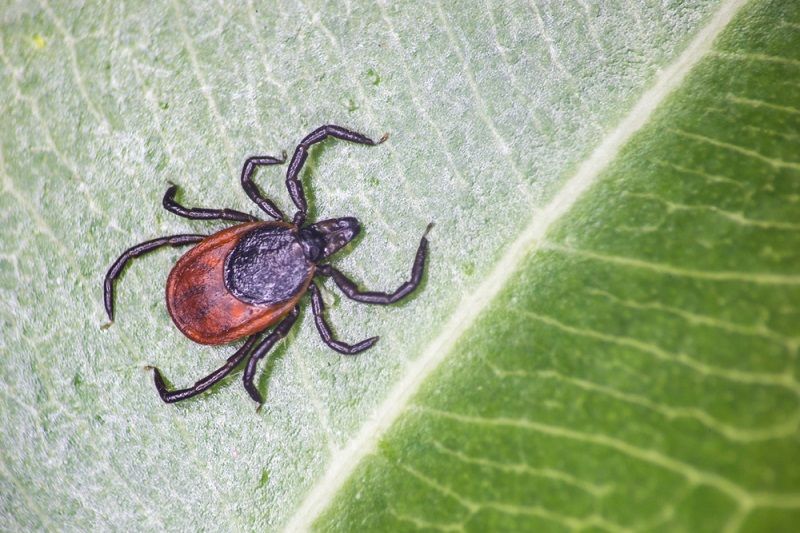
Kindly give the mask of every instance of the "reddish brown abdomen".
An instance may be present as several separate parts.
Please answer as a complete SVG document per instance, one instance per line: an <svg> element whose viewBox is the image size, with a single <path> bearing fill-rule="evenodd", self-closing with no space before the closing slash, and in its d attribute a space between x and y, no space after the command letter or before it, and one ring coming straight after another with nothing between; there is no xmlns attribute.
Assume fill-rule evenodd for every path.
<svg viewBox="0 0 800 533"><path fill-rule="evenodd" d="M224 280L225 259L244 235L253 229L272 225L278 227L290 227L288 223L272 222L254 222L237 225L221 231L208 237L181 257L170 273L166 287L166 298L169 314L180 331L195 342L214 345L224 344L261 331L276 323L294 307L305 292L313 275L313 271L294 297L278 304L268 305L252 305L240 301L227 290Z"/></svg>

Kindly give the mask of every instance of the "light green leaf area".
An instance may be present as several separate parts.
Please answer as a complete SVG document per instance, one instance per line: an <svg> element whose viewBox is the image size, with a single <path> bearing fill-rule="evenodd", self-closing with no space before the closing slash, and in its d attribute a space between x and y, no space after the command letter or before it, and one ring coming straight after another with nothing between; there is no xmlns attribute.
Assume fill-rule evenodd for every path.
<svg viewBox="0 0 800 533"><path fill-rule="evenodd" d="M545 205L718 8L716 0L440 3L416 2L130 2L5 2L0 17L0 530L274 530L284 525L392 389L490 272L536 210ZM796 160L796 108L785 98L798 93L794 63L719 59L706 65L707 79L692 82L708 105L697 110L673 103L686 135L665 130L639 141L609 181L550 238L559 249L537 253L420 399L420 405L481 419L510 418L614 440L694 467L665 468L589 441L508 426L484 426L416 412L405 423L420 430L408 448L402 430L386 441L386 455L367 462L381 484L353 501L354 520L370 497L396 501L384 510L432 521L464 521L461 504L391 464L404 465L468 498L580 517L602 507L605 519L622 523L663 516L696 516L713 503L726 521L749 494L756 504L791 492L793 468L780 468L794 434L795 384L785 374L796 344L795 287L792 275L796 169L780 162ZM158 365L173 386L187 386L219 366L237 348L197 346L177 332L165 310L163 283L182 250L164 249L134 262L118 283L116 323L103 330L102 278L121 251L140 241L168 234L217 231L225 223L185 221L161 209L161 197L171 180L185 205L257 211L240 189L238 174L247 155L289 153L305 134L323 123L338 123L390 141L373 148L332 141L314 149L303 176L315 219L353 214L363 222L364 234L334 263L370 289L391 289L406 279L419 236L434 219L429 269L420 292L403 304L382 308L352 303L327 283L328 318L346 342L380 334L377 347L355 358L341 357L322 344L305 309L292 333L261 367L258 384L267 401L260 413L241 387L241 370L201 397L171 407L161 403L145 365ZM667 265L684 272L741 271L742 279L706 279L593 259L581 252ZM771 43L798 35L796 26L764 22L775 35L741 34L742 42L772 56ZM269 168L256 175L266 194L290 212L281 169ZM736 72L738 86L723 90L711 66ZM428 499L439 516L427 516L404 497ZM703 135L744 148L714 151ZM715 471L736 494L705 482ZM413 463L414 451L425 451L435 467ZM519 473L471 461L524 465ZM456 401L435 405L433 391ZM375 509L373 519L401 520ZM542 518L499 514L510 520Z"/></svg>
<svg viewBox="0 0 800 533"><path fill-rule="evenodd" d="M320 530L415 531L605 530L610 531L796 531L800 519L799 412L800 378L797 363L800 323L800 4L776 0L749 4L675 93L626 147L599 180L529 254L506 287L417 394L401 418L360 466L317 524Z"/></svg>

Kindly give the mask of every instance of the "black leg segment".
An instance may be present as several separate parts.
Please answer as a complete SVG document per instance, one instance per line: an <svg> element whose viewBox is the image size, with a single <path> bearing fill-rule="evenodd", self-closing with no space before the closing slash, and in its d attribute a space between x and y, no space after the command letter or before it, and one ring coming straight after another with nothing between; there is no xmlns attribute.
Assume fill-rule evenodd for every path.
<svg viewBox="0 0 800 533"><path fill-rule="evenodd" d="M299 176L301 170L308 156L308 150L313 144L321 142L330 136L346 141L368 145L375 145L384 142L389 135L385 135L377 142L359 133L334 125L325 125L318 128L304 138L296 148L287 170L286 181L287 188L291 198L298 210L294 218L294 224L303 225L307 212L307 203Z"/></svg>
<svg viewBox="0 0 800 533"><path fill-rule="evenodd" d="M348 278L340 271L330 265L319 265L317 271L320 275L332 277L337 285L347 297L359 302L372 304L385 305L394 303L406 297L418 287L423 274L428 252L428 241L426 237L434 223L430 223L421 239L412 268L411 279L403 283L392 293L373 291L361 291L353 281Z"/></svg>
<svg viewBox="0 0 800 533"><path fill-rule="evenodd" d="M140 243L124 251L122 255L111 265L105 277L104 284L104 305L109 319L113 321L113 295L114 283L126 265L129 260L164 246L172 246L174 247L198 243L207 237L206 235L192 234L180 234L154 239Z"/></svg>
<svg viewBox="0 0 800 533"><path fill-rule="evenodd" d="M245 369L243 380L244 386L247 391L253 400L257 402L259 406L263 403L263 399L254 382L256 368L259 360L266 356L275 344L287 335L297 318L299 311L296 306L253 351Z"/></svg>
<svg viewBox="0 0 800 533"><path fill-rule="evenodd" d="M162 400L166 403L172 403L187 399L197 395L205 391L228 375L248 354L254 345L258 337L258 333L257 335L250 336L247 340L232 356L228 358L225 364L207 376L196 382L192 387L171 391L167 389L162 376L158 368L154 367L150 367L154 372L154 380L156 388Z"/></svg>
<svg viewBox="0 0 800 533"><path fill-rule="evenodd" d="M178 187L173 184L167 190L163 198L162 203L163 207L168 211L182 217L194 220L226 220L244 222L259 221L257 217L232 209L187 208L176 202L174 198Z"/></svg>
<svg viewBox="0 0 800 533"><path fill-rule="evenodd" d="M242 170L241 179L241 184L248 197L272 218L279 221L284 220L284 215L278 207L270 200L263 196L256 184L252 180L252 176L258 166L276 165L283 164L287 158L284 152L283 158L279 159L271 156L257 156L251 157L246 160Z"/></svg>
<svg viewBox="0 0 800 533"><path fill-rule="evenodd" d="M380 337L372 337L353 345L342 342L335 339L331 330L324 317L324 304L318 287L313 282L309 285L312 301L312 308L317 329L323 341L334 350L345 355L353 355L366 350L373 346Z"/></svg>

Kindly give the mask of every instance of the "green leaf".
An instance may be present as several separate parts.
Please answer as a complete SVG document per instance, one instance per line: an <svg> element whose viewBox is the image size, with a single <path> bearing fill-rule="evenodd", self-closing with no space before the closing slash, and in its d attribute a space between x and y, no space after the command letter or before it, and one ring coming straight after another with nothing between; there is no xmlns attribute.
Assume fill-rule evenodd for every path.
<svg viewBox="0 0 800 533"><path fill-rule="evenodd" d="M735 20L678 91L656 113L586 193L528 252L510 281L430 377L374 451L358 467L317 524L320 530L430 530L453 531L567 530L793 531L800 517L800 468L798 464L798 347L800 343L800 157L800 4L776 1L754 2Z"/></svg>
<svg viewBox="0 0 800 533"><path fill-rule="evenodd" d="M394 420L386 402L402 385L421 386L413 370L430 362L442 338L459 343L410 410L342 492L323 523L390 526L396 512L420 521L459 521L460 504L409 474L404 465L455 490L498 490L495 500L522 506L512 497L548 493L549 500L531 504L564 516L596 515L623 525L652 516L735 518L737 500L700 477L622 458L614 448L514 427L475 427L431 413L433 409L475 418L510 417L652 449L759 497L767 494L785 516L794 508L792 468L774 468L792 452L796 395L784 384L723 381L658 356L675 353L739 377L794 373L797 322L795 285L686 277L685 272L745 273L773 280L796 279L792 234L797 169L779 163L793 160L797 138L796 69L792 61L728 60L741 90L719 93L722 75L704 66L691 82L710 103L699 112L674 102L659 122L685 115L684 132L719 139L770 158L764 161L733 149L701 166L713 145L666 129L639 140L548 237L550 244L519 265L507 259L533 219L564 195L595 149L607 141L663 68L671 69L701 27L739 4L702 0L636 3L345 4L232 5L135 2L75 5L15 3L0 9L0 409L0 530L217 529L264 530L311 519L339 490L327 481L337 468L356 464L362 443L383 437L381 420ZM392 288L406 278L421 231L434 219L430 267L422 290L405 304L383 308L356 305L328 285L329 317L345 341L380 334L378 346L357 358L343 358L322 345L305 310L295 330L262 367L265 408L257 414L236 373L210 393L172 407L160 403L144 365L157 364L175 386L188 385L218 366L236 347L201 347L182 337L172 325L163 302L163 282L181 250L163 250L135 262L118 283L116 324L105 330L101 283L108 265L127 246L159 235L215 231L225 224L189 222L163 212L159 202L169 180L180 186L179 200L188 205L256 211L237 185L240 166L248 154L280 154L321 123L339 123L376 137L389 131L390 141L374 149L331 141L313 151L304 178L315 218L355 214L363 223L365 234L335 263L368 288ZM753 15L755 29L728 38L729 53L789 57L798 36L796 12L779 19L769 12ZM266 193L290 211L279 169L267 169L256 176ZM672 266L674 279L598 258L602 256ZM452 453L540 470L538 478L464 461ZM654 169L642 152L710 174L695 182L686 170ZM497 278L500 299L465 310L463 304ZM577 334L587 330L655 346L657 353ZM737 442L730 435L762 435L788 428L779 438ZM391 495L393 504L365 510L363 503ZM456 319L484 313L469 332ZM754 507L742 520L776 516ZM773 97L748 91L756 79ZM433 517L403 498L419 498ZM720 106L742 117L725 121ZM511 442L523 457L505 457ZM752 104L757 99L789 109Z"/></svg>

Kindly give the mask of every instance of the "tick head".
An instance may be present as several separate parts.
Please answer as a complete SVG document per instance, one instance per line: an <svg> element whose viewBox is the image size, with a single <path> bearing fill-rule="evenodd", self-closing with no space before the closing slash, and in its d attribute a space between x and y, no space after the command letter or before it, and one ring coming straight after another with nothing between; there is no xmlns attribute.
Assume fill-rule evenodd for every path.
<svg viewBox="0 0 800 533"><path fill-rule="evenodd" d="M323 251L320 259L330 256L339 250L355 238L360 232L360 223L353 217L342 217L344 218L331 219L318 222L308 227L321 237L323 246Z"/></svg>

